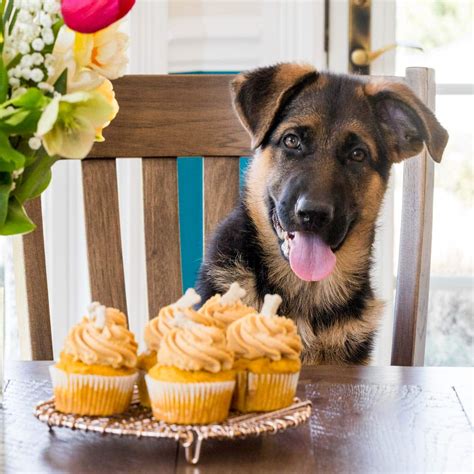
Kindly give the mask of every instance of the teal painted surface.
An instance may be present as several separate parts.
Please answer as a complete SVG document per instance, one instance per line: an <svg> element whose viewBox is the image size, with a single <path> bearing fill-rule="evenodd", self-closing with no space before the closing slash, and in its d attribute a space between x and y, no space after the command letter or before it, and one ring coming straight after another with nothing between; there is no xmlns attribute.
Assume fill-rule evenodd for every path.
<svg viewBox="0 0 474 474"><path fill-rule="evenodd" d="M197 276L203 253L203 193L202 184L203 162L202 158L188 157L178 159L179 212L180 220L180 229L181 251L182 271L183 289L193 287Z"/></svg>
<svg viewBox="0 0 474 474"><path fill-rule="evenodd" d="M194 286L202 259L203 251L203 162L202 158L190 157L178 158L178 178L179 200L180 233L181 247L182 274L183 288L186 289ZM240 186L244 186L245 172L250 160L249 158L240 158Z"/></svg>

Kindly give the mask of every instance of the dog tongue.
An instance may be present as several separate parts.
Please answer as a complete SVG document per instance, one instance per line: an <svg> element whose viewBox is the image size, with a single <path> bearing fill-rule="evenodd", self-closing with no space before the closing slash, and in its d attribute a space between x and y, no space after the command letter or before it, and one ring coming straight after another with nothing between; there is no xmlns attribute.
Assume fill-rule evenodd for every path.
<svg viewBox="0 0 474 474"><path fill-rule="evenodd" d="M320 237L311 233L299 232L295 232L294 237L290 243L290 252L289 257L290 265L294 273L301 279L307 281L319 281L325 278L331 274L336 264L336 257L328 245L324 243Z"/></svg>

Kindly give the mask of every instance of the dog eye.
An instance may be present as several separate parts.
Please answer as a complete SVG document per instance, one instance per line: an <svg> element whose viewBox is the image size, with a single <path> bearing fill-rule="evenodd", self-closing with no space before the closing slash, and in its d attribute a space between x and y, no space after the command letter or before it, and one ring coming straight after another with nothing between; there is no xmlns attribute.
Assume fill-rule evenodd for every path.
<svg viewBox="0 0 474 474"><path fill-rule="evenodd" d="M367 153L364 149L360 148L356 148L351 151L349 156L351 160L355 161L360 162L366 159L367 155Z"/></svg>
<svg viewBox="0 0 474 474"><path fill-rule="evenodd" d="M301 144L301 142L299 138L294 134L289 134L284 137L283 142L286 148L291 149L296 149L300 148Z"/></svg>

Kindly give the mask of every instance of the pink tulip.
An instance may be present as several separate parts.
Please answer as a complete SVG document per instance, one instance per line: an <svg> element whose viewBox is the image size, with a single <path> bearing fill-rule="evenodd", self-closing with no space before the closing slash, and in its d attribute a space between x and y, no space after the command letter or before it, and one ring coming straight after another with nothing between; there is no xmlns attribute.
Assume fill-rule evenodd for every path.
<svg viewBox="0 0 474 474"><path fill-rule="evenodd" d="M127 14L135 3L135 0L62 0L61 5L62 14L65 24L73 30L82 33L93 33L104 28L117 21Z"/></svg>

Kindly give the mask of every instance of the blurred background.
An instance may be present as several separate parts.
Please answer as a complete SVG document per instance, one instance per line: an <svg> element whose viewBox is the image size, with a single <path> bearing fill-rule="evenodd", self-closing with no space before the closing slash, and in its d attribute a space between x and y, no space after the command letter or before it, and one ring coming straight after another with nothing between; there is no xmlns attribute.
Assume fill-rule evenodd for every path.
<svg viewBox="0 0 474 474"><path fill-rule="evenodd" d="M404 75L408 66L423 66L435 68L437 85L436 110L439 120L450 133L450 141L442 163L435 167L435 186L431 280L425 364L435 366L473 366L474 305L473 254L474 231L473 200L474 152L473 145L474 71L473 2L460 0L317 0L310 1L223 0L137 0L137 5L123 26L130 35L130 74L231 73L280 61L307 61L324 70L380 75ZM90 299L88 281L80 173L80 162L61 161L54 166L52 186L43 195L46 252L55 356L69 328L81 315ZM118 168L120 203L127 294L132 329L140 334L148 317L144 250L140 162L119 159ZM374 365L389 364L393 319L393 297L396 279L401 201L402 166L395 166L381 217L377 239L374 279L379 295L388 302L375 352ZM179 161L180 216L184 287L193 286L202 255L202 160L196 158ZM24 290L19 272L22 266L20 239L1 239L6 279L6 357L10 359L29 358L22 334ZM361 66L350 60L355 38L363 41L367 52L395 44L402 45ZM369 8L369 17L357 18L353 11L354 5ZM248 159L241 159L242 181Z"/></svg>

